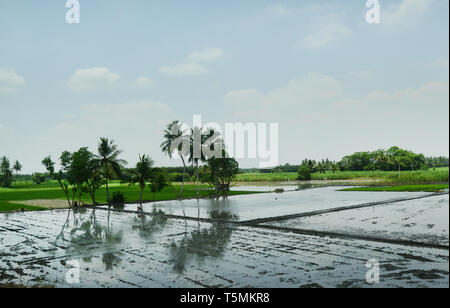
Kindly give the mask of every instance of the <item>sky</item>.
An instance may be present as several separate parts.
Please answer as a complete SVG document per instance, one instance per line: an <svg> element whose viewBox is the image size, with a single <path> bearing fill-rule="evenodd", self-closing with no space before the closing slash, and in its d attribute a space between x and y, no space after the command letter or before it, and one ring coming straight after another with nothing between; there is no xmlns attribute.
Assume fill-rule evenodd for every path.
<svg viewBox="0 0 450 308"><path fill-rule="evenodd" d="M178 119L192 126L193 115L202 115L202 122L233 123L278 123L278 163L299 164L304 158L337 160L350 153L385 148L395 145L430 156L449 156L449 2L445 0L380 0L380 24L368 24L365 17L367 10L365 0L293 1L245 0L212 1L200 0L130 1L80 0L80 24L66 23L66 0L16 1L0 0L0 155L22 162L24 174L44 170L40 162L47 154L57 159L63 150L73 151L85 146L95 153L100 136L113 139L123 151L122 157L133 167L141 153L149 154L158 165L181 166L180 159L170 159L161 152L162 132L168 122ZM258 167L259 159L242 159L241 167Z"/></svg>

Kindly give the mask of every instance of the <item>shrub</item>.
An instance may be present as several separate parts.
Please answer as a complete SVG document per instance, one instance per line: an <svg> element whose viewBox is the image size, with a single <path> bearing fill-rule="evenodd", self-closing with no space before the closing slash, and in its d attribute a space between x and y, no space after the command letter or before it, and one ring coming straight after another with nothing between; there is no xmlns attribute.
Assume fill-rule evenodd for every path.
<svg viewBox="0 0 450 308"><path fill-rule="evenodd" d="M171 173L170 176L170 180L173 182L182 182L183 180L183 173ZM189 174L186 174L186 176L185 180L189 180L190 177Z"/></svg>
<svg viewBox="0 0 450 308"><path fill-rule="evenodd" d="M303 181L307 181L311 180L311 173L308 167L304 166L300 166L298 170L298 180Z"/></svg>
<svg viewBox="0 0 450 308"><path fill-rule="evenodd" d="M123 193L120 191L116 191L118 192L114 192L111 199L111 204L116 205L121 205L125 203L125 197Z"/></svg>

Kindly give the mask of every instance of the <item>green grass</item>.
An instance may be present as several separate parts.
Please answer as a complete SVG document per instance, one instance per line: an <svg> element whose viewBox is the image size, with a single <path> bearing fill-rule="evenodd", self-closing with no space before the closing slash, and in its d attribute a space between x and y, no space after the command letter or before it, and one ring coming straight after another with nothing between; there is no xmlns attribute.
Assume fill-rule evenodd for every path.
<svg viewBox="0 0 450 308"><path fill-rule="evenodd" d="M440 183L445 183L449 182L449 168L437 168L436 170L402 171L400 174L396 171L352 171L317 173L312 173L312 180L370 180L377 181L376 185L386 184L393 185L419 184ZM283 172L279 173L251 173L239 174L237 177L237 182L260 182L293 181L297 180L297 173L293 172Z"/></svg>
<svg viewBox="0 0 450 308"><path fill-rule="evenodd" d="M29 210L42 210L42 208L17 204L8 203L11 201L20 201L44 199L58 199L65 200L65 195L59 187L56 181L51 181L40 185L36 185L31 183L18 183L11 188L0 188L0 212L6 212L18 210L22 208ZM181 188L181 184L175 184L171 187L169 187L154 195L150 190L146 189L143 194L143 200L148 201L153 201L176 200ZM121 191L125 196L126 202L136 202L139 198L139 186L135 185L131 186L117 182L112 182L109 189L111 197L115 191ZM186 184L184 188L183 198L194 198L196 195L196 185L190 184ZM96 192L96 201L100 203L107 203L106 188L103 187ZM200 196L205 198L213 193L209 190L207 185L201 185ZM256 193L258 192L236 191L232 191L228 195L238 195ZM92 201L88 194L83 194L81 200L90 205Z"/></svg>
<svg viewBox="0 0 450 308"><path fill-rule="evenodd" d="M448 184L438 185L432 184L428 184L430 185L406 185L386 187L365 187L351 188L340 190L341 191L372 191L393 192L435 192L444 190L449 189L449 185Z"/></svg>
<svg viewBox="0 0 450 308"><path fill-rule="evenodd" d="M239 182L265 182L288 181L296 181L298 176L296 172L280 172L278 173L245 173L237 175L237 177L236 181Z"/></svg>

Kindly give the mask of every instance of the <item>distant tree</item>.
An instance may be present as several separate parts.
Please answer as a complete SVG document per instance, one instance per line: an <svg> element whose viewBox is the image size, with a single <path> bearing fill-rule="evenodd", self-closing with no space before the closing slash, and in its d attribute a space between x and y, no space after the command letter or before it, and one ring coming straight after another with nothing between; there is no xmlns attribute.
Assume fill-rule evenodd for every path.
<svg viewBox="0 0 450 308"><path fill-rule="evenodd" d="M5 156L3 156L0 160L0 182L1 186L6 187L10 187L11 185L13 173L12 172L10 164L10 159Z"/></svg>
<svg viewBox="0 0 450 308"><path fill-rule="evenodd" d="M111 139L111 141L107 138L101 138L98 147L98 155L95 160L100 167L103 172L103 175L106 180L106 189L108 204L110 201L109 188L108 184L111 177L119 177L121 174L121 169L128 163L124 160L118 158L122 151L118 149L116 144Z"/></svg>
<svg viewBox="0 0 450 308"><path fill-rule="evenodd" d="M303 181L307 181L311 180L311 170L305 165L303 165L299 167L298 172L298 180Z"/></svg>
<svg viewBox="0 0 450 308"><path fill-rule="evenodd" d="M309 169L309 172L312 173L314 172L317 165L316 161L307 159L305 159L304 161L303 159L302 166L304 166Z"/></svg>
<svg viewBox="0 0 450 308"><path fill-rule="evenodd" d="M19 173L22 169L22 166L18 160L16 160L14 164L13 169L16 173L15 183L17 180L17 178Z"/></svg>
<svg viewBox="0 0 450 308"><path fill-rule="evenodd" d="M150 178L150 182L149 187L151 191L153 194L153 200L155 200L155 194L162 191L166 187L170 186L170 182L166 174L165 173L158 170L156 170L152 175Z"/></svg>
<svg viewBox="0 0 450 308"><path fill-rule="evenodd" d="M340 167L338 163L334 162L333 164L332 162L331 169L333 173L335 173L339 171L340 171Z"/></svg>
<svg viewBox="0 0 450 308"><path fill-rule="evenodd" d="M39 173L33 173L32 176L32 180L34 184L39 185L44 182L46 181L46 179L45 174Z"/></svg>
<svg viewBox="0 0 450 308"><path fill-rule="evenodd" d="M137 164L133 174L130 180L130 185L138 184L140 188L139 202L142 205L143 192L146 186L146 182L150 180L152 176L153 171L152 167L154 163L152 159L148 156L144 154L143 156L139 155L139 160Z"/></svg>

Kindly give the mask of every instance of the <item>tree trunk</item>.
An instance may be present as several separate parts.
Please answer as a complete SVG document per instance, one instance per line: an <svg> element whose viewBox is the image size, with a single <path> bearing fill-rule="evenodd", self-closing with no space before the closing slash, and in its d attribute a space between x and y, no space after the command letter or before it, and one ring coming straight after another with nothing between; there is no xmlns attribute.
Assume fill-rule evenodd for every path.
<svg viewBox="0 0 450 308"><path fill-rule="evenodd" d="M140 195L139 200L141 205L142 205L142 201L143 189L144 189L141 185L140 188Z"/></svg>
<svg viewBox="0 0 450 308"><path fill-rule="evenodd" d="M108 205L110 202L109 189L108 184L109 180L106 176L106 186L107 200Z"/></svg>
<svg viewBox="0 0 450 308"><path fill-rule="evenodd" d="M179 196L179 199L183 198L182 197L183 192L184 188L185 181L186 169L186 165L183 157L181 154L181 158L183 163L183 177L182 184Z"/></svg>
<svg viewBox="0 0 450 308"><path fill-rule="evenodd" d="M58 182L61 188L64 192L66 196L68 203L70 209L71 206L70 198L68 192L67 190L66 192L66 190L62 184L62 183L58 178Z"/></svg>
<svg viewBox="0 0 450 308"><path fill-rule="evenodd" d="M196 196L198 200L199 198L199 163L197 159L196 168L196 172L197 188L197 192Z"/></svg>
<svg viewBox="0 0 450 308"><path fill-rule="evenodd" d="M91 188L91 196L93 204L91 205L95 206L96 205L95 198L95 190L94 192Z"/></svg>

